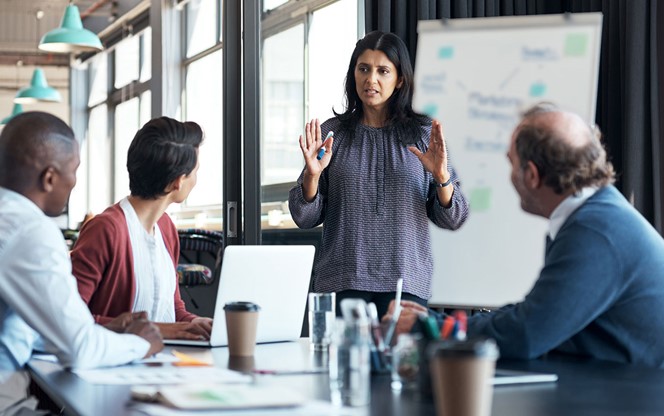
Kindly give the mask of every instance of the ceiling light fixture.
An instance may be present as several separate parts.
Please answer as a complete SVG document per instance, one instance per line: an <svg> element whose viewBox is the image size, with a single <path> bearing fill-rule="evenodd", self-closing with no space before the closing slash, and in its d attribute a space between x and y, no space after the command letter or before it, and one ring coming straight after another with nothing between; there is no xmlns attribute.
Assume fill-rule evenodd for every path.
<svg viewBox="0 0 664 416"><path fill-rule="evenodd" d="M43 70L40 68L36 68L33 73L33 74L30 86L22 88L15 94L14 102L21 104L40 102L60 102L62 99L60 93L55 89L48 85Z"/></svg>
<svg viewBox="0 0 664 416"><path fill-rule="evenodd" d="M4 118L0 121L0 125L4 125L8 123L12 118L19 114L23 112L23 108L21 104L16 103L15 105L14 103L13 109L11 115L8 116Z"/></svg>
<svg viewBox="0 0 664 416"><path fill-rule="evenodd" d="M41 50L57 53L67 53L96 52L103 49L100 39L97 35L83 27L78 7L71 2L66 9L59 28L53 30L45 34L42 38L38 47Z"/></svg>

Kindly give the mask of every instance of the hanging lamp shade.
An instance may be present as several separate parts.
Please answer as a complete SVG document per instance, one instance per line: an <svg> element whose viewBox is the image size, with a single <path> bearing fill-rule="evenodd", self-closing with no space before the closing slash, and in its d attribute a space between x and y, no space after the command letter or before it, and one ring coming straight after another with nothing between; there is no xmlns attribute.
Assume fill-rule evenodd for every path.
<svg viewBox="0 0 664 416"><path fill-rule="evenodd" d="M83 27L78 7L70 3L66 9L60 27L45 34L42 38L38 47L41 50L57 53L64 53L95 52L103 49L101 42L97 35Z"/></svg>
<svg viewBox="0 0 664 416"><path fill-rule="evenodd" d="M59 92L55 89L49 86L48 85L43 70L40 68L36 68L33 73L33 74L30 86L22 88L15 94L14 102L21 104L40 102L59 102L62 100Z"/></svg>
<svg viewBox="0 0 664 416"><path fill-rule="evenodd" d="M19 104L15 103L13 107L12 114L4 118L0 121L0 125L4 125L8 123L12 118L19 114L23 112L23 108L21 104Z"/></svg>

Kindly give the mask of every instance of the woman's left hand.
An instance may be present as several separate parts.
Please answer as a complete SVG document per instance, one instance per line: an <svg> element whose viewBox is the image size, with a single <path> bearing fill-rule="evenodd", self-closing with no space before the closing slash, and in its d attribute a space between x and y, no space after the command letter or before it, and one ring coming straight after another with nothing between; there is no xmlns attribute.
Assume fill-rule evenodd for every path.
<svg viewBox="0 0 664 416"><path fill-rule="evenodd" d="M211 334L213 322L213 319L206 317L197 317L192 320L191 323L196 325L203 330L206 333L208 340Z"/></svg>
<svg viewBox="0 0 664 416"><path fill-rule="evenodd" d="M420 150L413 146L407 147L411 152L416 155L422 164L426 171L430 172L437 183L444 183L450 179L450 175L447 164L447 151L441 123L433 119L429 146L426 152L422 153Z"/></svg>
<svg viewBox="0 0 664 416"><path fill-rule="evenodd" d="M198 317L189 322L158 323L154 323L159 329L164 339L206 340L209 340L210 336L212 321L210 318Z"/></svg>

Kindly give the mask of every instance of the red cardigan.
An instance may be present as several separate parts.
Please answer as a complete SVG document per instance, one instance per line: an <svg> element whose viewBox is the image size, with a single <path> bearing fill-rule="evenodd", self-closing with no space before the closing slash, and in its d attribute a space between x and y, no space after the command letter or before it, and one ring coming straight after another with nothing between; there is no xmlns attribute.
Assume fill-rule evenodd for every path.
<svg viewBox="0 0 664 416"><path fill-rule="evenodd" d="M71 255L73 275L77 278L80 295L87 304L97 323L104 324L122 313L131 311L136 290L134 272L132 248L124 213L119 204L115 204L86 223L81 230ZM177 280L176 268L179 256L179 242L177 230L168 215L164 214L157 223L162 233L165 245L173 260L173 278ZM176 321L190 321L198 316L186 311L184 303L181 298L179 287L176 281L174 299Z"/></svg>

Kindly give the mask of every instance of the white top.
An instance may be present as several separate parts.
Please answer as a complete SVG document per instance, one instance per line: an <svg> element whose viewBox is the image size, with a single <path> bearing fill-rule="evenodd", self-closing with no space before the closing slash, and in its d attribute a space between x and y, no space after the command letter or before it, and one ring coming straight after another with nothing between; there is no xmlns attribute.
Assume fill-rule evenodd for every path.
<svg viewBox="0 0 664 416"><path fill-rule="evenodd" d="M166 247L159 227L155 226L152 234L148 233L142 225L134 209L128 199L124 198L119 204L125 215L132 249L133 265L135 284L135 294L132 311L146 311L149 320L157 322L175 322L175 308L174 304L175 286L175 279L172 278L174 271L173 261Z"/></svg>
<svg viewBox="0 0 664 416"><path fill-rule="evenodd" d="M76 280L71 273L71 262L62 234L53 220L47 217L32 201L17 193L0 187L0 275L0 380L11 375L28 361L40 333L46 350L57 355L62 365L67 367L86 368L124 364L143 357L149 351L149 342L135 335L115 333L95 324L87 306L78 293Z"/></svg>
<svg viewBox="0 0 664 416"><path fill-rule="evenodd" d="M550 217L548 235L554 241L557 234L569 216L599 189L595 187L586 187L576 194L570 195L555 208Z"/></svg>

